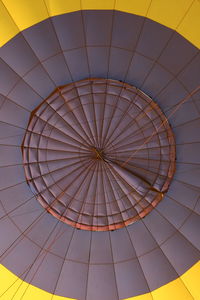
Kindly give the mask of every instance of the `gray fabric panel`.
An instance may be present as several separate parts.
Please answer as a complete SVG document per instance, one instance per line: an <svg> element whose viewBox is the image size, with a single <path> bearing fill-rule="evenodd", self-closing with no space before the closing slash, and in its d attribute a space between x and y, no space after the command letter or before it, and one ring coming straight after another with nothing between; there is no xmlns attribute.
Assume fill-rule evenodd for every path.
<svg viewBox="0 0 200 300"><path fill-rule="evenodd" d="M65 261L64 265L63 265L59 279L55 293L55 294L66 297L66 294L68 298L82 299L80 300L85 299L86 292L86 288L88 272L88 267L86 264L82 264L70 261Z"/></svg>
<svg viewBox="0 0 200 300"><path fill-rule="evenodd" d="M199 141L199 134L198 130L194 130L194 128L198 128L199 125L200 127L200 121L199 119L195 119L197 120L190 121L186 123L183 125L178 126L172 129L176 137L176 140L177 144L188 143L194 142L194 143Z"/></svg>
<svg viewBox="0 0 200 300"><path fill-rule="evenodd" d="M9 92L20 79L20 76L17 75L8 65L8 64L1 59L0 60L0 79L1 77L0 84L0 88L1 94L6 95L9 93Z"/></svg>
<svg viewBox="0 0 200 300"><path fill-rule="evenodd" d="M40 218L31 230L27 235L30 239L40 246L43 247L43 245L45 241L48 237L51 232L53 233L51 234L55 236L54 229L58 222L55 218L53 218L47 213ZM34 213L40 215L41 214L43 210L39 210ZM33 213L28 215L30 215L30 218L32 218ZM14 221L16 219L15 217ZM31 222L33 221L31 220L30 220Z"/></svg>
<svg viewBox="0 0 200 300"><path fill-rule="evenodd" d="M125 77L128 70L128 67L131 61L132 56L131 52L121 49L111 47L110 54L109 69L109 73L108 77L111 78L123 81Z"/></svg>
<svg viewBox="0 0 200 300"><path fill-rule="evenodd" d="M20 239L20 243L15 243L15 246L11 248L13 250L11 251L7 257L6 255L3 261L4 266L13 272L17 275L23 277L29 269L31 265L38 255L40 250L40 248L33 243L33 242L26 238ZM16 261L20 260L20 264L16 265ZM23 255L23 259L21 259L22 253Z"/></svg>
<svg viewBox="0 0 200 300"><path fill-rule="evenodd" d="M200 215L200 199L198 199L198 200L195 207L194 211L199 215Z"/></svg>
<svg viewBox="0 0 200 300"><path fill-rule="evenodd" d="M200 91L198 91L194 94L193 94L192 98L194 103L195 103L196 109L197 107L198 112L200 112Z"/></svg>
<svg viewBox="0 0 200 300"><path fill-rule="evenodd" d="M0 185L0 189L2 189L7 188L11 186L19 183L24 181L24 171L22 167L20 166L10 166L8 167L0 168L0 179L1 177Z"/></svg>
<svg viewBox="0 0 200 300"><path fill-rule="evenodd" d="M64 54L65 57L71 74L74 81L80 80L85 78L89 77L88 61L87 56L87 52L85 48L82 48L78 49L66 52Z"/></svg>
<svg viewBox="0 0 200 300"><path fill-rule="evenodd" d="M108 47L87 47L87 51L88 55L90 72L91 72L91 77L102 77L107 78L108 70L109 54L110 48Z"/></svg>
<svg viewBox="0 0 200 300"><path fill-rule="evenodd" d="M16 36L10 41L0 49L0 57L17 73L21 76L22 76L39 63L39 62L33 50L29 45L23 36L22 33L20 33Z"/></svg>
<svg viewBox="0 0 200 300"><path fill-rule="evenodd" d="M164 254L160 249L155 249L155 250L139 258L140 263L146 279L150 290L154 290L162 285L161 282L168 282L174 280L177 276L177 274L172 266Z"/></svg>
<svg viewBox="0 0 200 300"><path fill-rule="evenodd" d="M133 84L138 87L142 86L143 82L153 65L153 60L150 59L144 56L139 54L140 53L135 53L131 62L127 76L127 81L131 84Z"/></svg>
<svg viewBox="0 0 200 300"><path fill-rule="evenodd" d="M36 240L35 236L37 235L37 232L35 228L37 225L37 220L39 221L43 210L39 205L35 203L37 201L36 200L33 196L32 201L28 201L22 206L18 208L13 212L10 215L11 220L13 221L17 228L19 228L22 232L28 228L30 224L34 223L35 226L26 234L32 241L37 243L40 247L40 245L43 239L45 239L45 228L40 230L40 235L39 233ZM46 214L43 214L42 219L43 219ZM23 216L28 216L24 219ZM42 233L44 229L44 235Z"/></svg>
<svg viewBox="0 0 200 300"><path fill-rule="evenodd" d="M25 278L26 282L28 282L42 289L44 289L50 292L50 293L54 293L57 282L59 277L63 262L63 259L44 251L42 251ZM46 274L48 274L48 279L46 275Z"/></svg>
<svg viewBox="0 0 200 300"><path fill-rule="evenodd" d="M200 55L198 50L198 55L192 60L190 64L187 65L181 73L180 72L179 78L184 85L185 85L189 92L194 91L192 90L196 88L199 86L200 68ZM194 99L198 99L198 95L194 95L193 97Z"/></svg>
<svg viewBox="0 0 200 300"><path fill-rule="evenodd" d="M91 232L87 231L81 231L76 229L74 232L73 237L71 241L67 256L67 259L88 263L89 257L90 248ZM74 250L75 248L76 250L76 251ZM81 244L81 248L80 246Z"/></svg>
<svg viewBox="0 0 200 300"><path fill-rule="evenodd" d="M183 182L186 186L189 185L190 185L195 188L199 188L200 184L199 180L200 176L200 171L199 167L196 167L192 164L183 164L185 163L178 164L178 162L176 168L175 179L176 179Z"/></svg>
<svg viewBox="0 0 200 300"><path fill-rule="evenodd" d="M89 270L88 278L87 295L86 299L88 300L92 299L99 300L105 299L103 300L115 300L119 299L117 293L117 292L114 269L113 265L90 265Z"/></svg>
<svg viewBox="0 0 200 300"><path fill-rule="evenodd" d="M51 57L43 62L43 65L50 77L54 82L56 86L60 86L71 82L71 77L70 72L67 66L65 58L63 54L58 54L56 55Z"/></svg>
<svg viewBox="0 0 200 300"><path fill-rule="evenodd" d="M0 154L1 152L0 159L0 167L14 164L18 164L22 163L22 159L21 150L19 147L13 147L5 145L0 145Z"/></svg>
<svg viewBox="0 0 200 300"><path fill-rule="evenodd" d="M144 20L144 18L139 16L128 14L127 15L121 12L117 11L117 13L115 10L113 24L112 42L112 46L122 48L129 50L133 50L137 44L138 39L141 31Z"/></svg>
<svg viewBox="0 0 200 300"><path fill-rule="evenodd" d="M1 202L3 205L5 210L7 211L11 211L24 203L26 203L27 200L32 198L33 196L33 195L25 181L22 183L17 185L1 191ZM14 194L14 201L10 201L6 199L12 199L13 197ZM15 212L16 211L13 211L13 215Z"/></svg>
<svg viewBox="0 0 200 300"><path fill-rule="evenodd" d="M142 221L141 221L134 223L134 226L128 226L128 230L134 247L137 255L137 257L141 256L148 252L152 251L153 249L158 247L157 243L156 242Z"/></svg>
<svg viewBox="0 0 200 300"><path fill-rule="evenodd" d="M115 231L114 231L110 233L111 239L113 256L114 262L120 262L120 261L132 259L136 257L135 251L132 245L130 237L126 228L122 228L122 229ZM120 244L119 242L120 239Z"/></svg>
<svg viewBox="0 0 200 300"><path fill-rule="evenodd" d="M53 26L51 21L48 19L35 25L23 31L23 35L32 49L40 61L46 60L48 58L55 55L61 51L56 34Z"/></svg>
<svg viewBox="0 0 200 300"><path fill-rule="evenodd" d="M161 247L161 248L173 267L179 275L183 274L185 272L190 268L189 266L193 265L198 260L199 256L199 251L193 247L193 246L181 233L177 232L174 236L168 239Z"/></svg>
<svg viewBox="0 0 200 300"><path fill-rule="evenodd" d="M14 89L10 92L9 97L12 100L16 103L31 111L32 110L35 108L35 105L39 105L39 104L42 100L42 99L27 83L22 80L18 82Z"/></svg>
<svg viewBox="0 0 200 300"><path fill-rule="evenodd" d="M187 123L193 120L198 118L199 114L193 102L191 100L189 101L188 101L182 105L181 106L176 112L176 113L171 116L170 118L170 122L173 127L175 127L185 123ZM172 113L173 110L171 109L170 108L169 113ZM179 135L176 137L179 138ZM178 140L177 143L178 145Z"/></svg>
<svg viewBox="0 0 200 300"><path fill-rule="evenodd" d="M178 80L178 79L175 78L174 80L170 82L156 98L157 101L160 106L163 110L165 113L167 117L168 115L169 108L170 108L178 103L188 94L184 87L181 84Z"/></svg>
<svg viewBox="0 0 200 300"><path fill-rule="evenodd" d="M120 299L124 299L127 298L132 297L133 294L136 295L144 294L149 292L149 289L143 272L139 263L137 259L117 264L115 264L116 280L118 288L119 296Z"/></svg>
<svg viewBox="0 0 200 300"><path fill-rule="evenodd" d="M191 213L191 210L178 203L174 200L166 196L166 201L162 201L158 206L157 208L161 215L165 217L171 224L177 228L181 228L180 227L185 221Z"/></svg>
<svg viewBox="0 0 200 300"><path fill-rule="evenodd" d="M68 14L65 14L58 17L54 17L52 18L53 22L59 42L63 51L70 49L83 47L85 44L84 39L84 35L83 24L82 15L80 11L77 12Z"/></svg>
<svg viewBox="0 0 200 300"><path fill-rule="evenodd" d="M48 74L45 70L43 66L40 64L29 72L24 78L24 79L27 83L33 87L33 88L43 99L49 96L49 95L56 87L52 80Z"/></svg>
<svg viewBox="0 0 200 300"><path fill-rule="evenodd" d="M185 223L180 230L183 235L198 249L200 250L200 241L199 237L200 233L200 215L193 213L191 215Z"/></svg>
<svg viewBox="0 0 200 300"><path fill-rule="evenodd" d="M21 144L23 140L23 138L25 131L24 129L16 127L15 125L10 125L0 121L0 138L1 140L0 144L13 145L21 146Z"/></svg>
<svg viewBox="0 0 200 300"><path fill-rule="evenodd" d="M91 250L90 253L90 263L93 264L99 264L113 263L112 251L110 241L110 233L108 232L92 232Z"/></svg>
<svg viewBox="0 0 200 300"><path fill-rule="evenodd" d="M14 240L16 240L20 234L19 230L16 227L8 218L7 219L3 219L1 220L0 233L1 240L0 247L0 255L3 255L12 244ZM2 215L6 215L5 214L1 208ZM16 268L13 265L14 269ZM15 273L15 270L14 271Z"/></svg>
<svg viewBox="0 0 200 300"><path fill-rule="evenodd" d="M54 235L51 235L48 241L47 245L50 245L49 253L50 252L56 256L61 257L59 258L65 259L66 253L68 250L70 246L71 241L74 231L74 229L70 226L61 222L60 222L58 226L55 228ZM51 218L53 218L52 215ZM55 238L56 236L56 240Z"/></svg>
<svg viewBox="0 0 200 300"><path fill-rule="evenodd" d="M165 47L172 34L172 30L160 24L158 28L158 24L149 19L146 19L139 41L136 51L140 52L144 55L153 59L157 59L160 54Z"/></svg>
<svg viewBox="0 0 200 300"><path fill-rule="evenodd" d="M200 154L199 156L200 150L200 142L195 144L195 148L192 144L177 145L178 158L177 161L188 163L192 163L196 164L200 163ZM193 166L194 168L196 167L194 166Z"/></svg>
<svg viewBox="0 0 200 300"><path fill-rule="evenodd" d="M183 66L187 65L192 58L198 53L198 49L194 48L187 40L182 38L180 35L174 34L172 38L167 45L158 61L161 64L165 67L171 72L175 75L180 72L183 67ZM179 55L173 55L175 51Z"/></svg>
<svg viewBox="0 0 200 300"><path fill-rule="evenodd" d="M86 45L89 46L110 45L111 32L112 26L112 16L113 12L111 11L97 11L99 12L94 14L90 12L92 11L83 11L83 23L84 21L83 27L85 31L86 39Z"/></svg>
<svg viewBox="0 0 200 300"><path fill-rule="evenodd" d="M159 94L159 93L169 82L173 78L171 74L158 64L155 64L152 69L151 68L149 75L147 72L147 78L145 78L145 82L142 84L141 89L143 90L153 98ZM155 79L156 77L156 81Z"/></svg>
<svg viewBox="0 0 200 300"><path fill-rule="evenodd" d="M0 108L5 100L5 96L1 94L0 95Z"/></svg>
<svg viewBox="0 0 200 300"><path fill-rule="evenodd" d="M144 222L150 232L155 239L158 244L158 245L162 243L167 239L173 234L175 229L174 228L170 223L155 210L154 210L150 213L152 214L147 215L145 219L144 218ZM165 198L161 201L167 201L167 199ZM158 229L159 227L159 231Z"/></svg>
<svg viewBox="0 0 200 300"><path fill-rule="evenodd" d="M172 182L168 192L168 196L173 198L177 202L192 210L194 209L195 205L200 194L200 191L196 189L183 184L182 182L179 182L175 180L172 181L174 182Z"/></svg>

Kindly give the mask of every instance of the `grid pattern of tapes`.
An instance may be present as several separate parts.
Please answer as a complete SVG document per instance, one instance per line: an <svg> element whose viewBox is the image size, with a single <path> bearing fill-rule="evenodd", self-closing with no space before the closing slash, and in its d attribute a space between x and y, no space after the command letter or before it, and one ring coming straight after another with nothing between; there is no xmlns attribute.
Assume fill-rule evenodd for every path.
<svg viewBox="0 0 200 300"><path fill-rule="evenodd" d="M24 300L41 299L56 300L64 297L83 300L115 300L131 298L157 300L169 299L184 300L197 300L200 294L198 287L198 275L191 277L189 282L182 275L194 266L200 258L200 155L200 103L199 99L200 75L200 51L181 35L179 30L173 30L147 18L133 14L135 10L131 14L114 10L85 10L54 16L22 31L0 49L0 213L0 282L0 299L17 299ZM168 191L158 205L145 217L130 225L114 231L101 231L78 230L54 217L45 210L33 194L26 181L22 157L21 147L31 112L58 87L87 78L100 78L98 77L120 80L138 88L151 97L159 106L170 122L176 141L176 170ZM155 8L160 18L161 12L157 10L159 4L164 3L170 6L178 23L178 14L182 19L185 27L189 33L189 25L196 28L197 38L200 26L193 25L198 18L198 0L194 1L188 13L183 16L183 3L152 0L150 6ZM39 0L31 4L27 1L14 1L4 0L15 6L14 13L22 2L28 6L27 10L23 10L19 21L24 22L24 16L30 21L30 14L37 14L40 10L35 4L44 2ZM3 267L18 276L15 280L7 280L7 274L2 271ZM136 6L136 1L120 1L126 5ZM61 7L61 1L49 1L56 5ZM163 9L164 16L172 16ZM99 1L87 1L99 5ZM97 155L98 151L93 149L93 154ZM173 5L178 5L179 9L175 9ZM67 6L69 1L63 1ZM3 31L8 26L2 26ZM38 295L38 288L42 289Z"/></svg>
<svg viewBox="0 0 200 300"><path fill-rule="evenodd" d="M32 112L22 147L26 179L31 188L44 208L59 219L77 228L96 231L111 230L123 227L147 215L161 200L169 185L175 170L175 141L167 119L161 111L157 104L139 90L127 84L107 79L88 79L64 86L57 89Z"/></svg>

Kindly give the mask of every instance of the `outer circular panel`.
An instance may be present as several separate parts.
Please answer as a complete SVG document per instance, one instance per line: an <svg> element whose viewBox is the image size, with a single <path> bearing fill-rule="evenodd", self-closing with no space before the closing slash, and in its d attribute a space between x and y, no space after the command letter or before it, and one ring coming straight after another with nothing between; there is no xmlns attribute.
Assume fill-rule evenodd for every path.
<svg viewBox="0 0 200 300"><path fill-rule="evenodd" d="M49 299L57 297L36 289L33 285L55 294L80 299L122 299L148 293L145 297L163 300L165 296L178 299L198 299L197 284L195 285L195 274L190 282L187 277L198 269L198 265L190 270L193 272L180 276L199 260L199 170L198 166L199 150L199 109L198 94L193 95L174 115L170 121L176 136L177 148L177 171L167 194L163 200L148 216L125 229L107 233L77 231L64 224L60 224L52 235L53 246L47 238L56 223L56 219L47 214L36 223L39 214L43 212L39 205L32 206L32 201L27 200L33 196L26 186L21 157L20 148L31 111L58 86L90 76L108 77L126 81L142 89L157 102L167 116L177 103L196 88L199 84L199 51L175 32L147 19L118 12L108 12L102 17L103 12L91 11L60 16L44 22L26 30L0 49L1 63L0 70L2 74L1 79L1 152L3 156L1 172L1 202L3 206L1 212L2 219L1 250L3 265L26 281L29 285L18 280L20 294L22 286L26 285L25 299L40 297ZM17 289L10 294L11 288L9 283L9 289L5 294L6 300L12 297ZM113 15L115 21L113 25L112 42L110 40ZM75 32L76 39L71 38L73 31L78 28L79 35ZM64 232L64 237L56 233L59 229ZM84 40L83 24L87 31ZM191 18L190 9L185 20ZM14 196L15 201L6 201ZM124 35L123 25L128 35ZM33 221L35 225L28 230ZM195 18L193 14L190 25ZM40 255L41 248L44 260ZM100 34L92 35L92 31ZM4 217L9 213L9 219ZM30 270L25 274L24 269Z"/></svg>

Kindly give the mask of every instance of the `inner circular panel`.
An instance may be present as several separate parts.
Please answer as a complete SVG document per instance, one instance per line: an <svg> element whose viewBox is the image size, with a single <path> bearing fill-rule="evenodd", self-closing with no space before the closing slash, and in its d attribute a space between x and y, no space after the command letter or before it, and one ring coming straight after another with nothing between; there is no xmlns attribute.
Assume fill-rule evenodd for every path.
<svg viewBox="0 0 200 300"><path fill-rule="evenodd" d="M100 231L111 230L123 227L145 216L160 202L168 188L175 170L175 143L172 131L166 118L156 103L146 95L136 88L118 81L103 79L87 79L58 88L32 112L22 147L25 171L27 182L39 201L46 210L59 219L68 224L80 229Z"/></svg>

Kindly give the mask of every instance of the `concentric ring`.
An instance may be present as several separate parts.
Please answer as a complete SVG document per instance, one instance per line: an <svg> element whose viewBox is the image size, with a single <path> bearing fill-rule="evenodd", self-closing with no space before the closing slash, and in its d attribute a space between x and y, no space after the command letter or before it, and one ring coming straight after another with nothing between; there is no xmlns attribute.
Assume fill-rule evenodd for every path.
<svg viewBox="0 0 200 300"><path fill-rule="evenodd" d="M26 179L32 190L44 208L53 215L72 226L81 229L100 231L105 230L112 230L123 227L145 216L160 202L168 188L175 170L175 141L167 119L163 114L156 103L138 89L114 80L98 79L89 79L64 86L58 89L35 109L31 116L22 147Z"/></svg>

